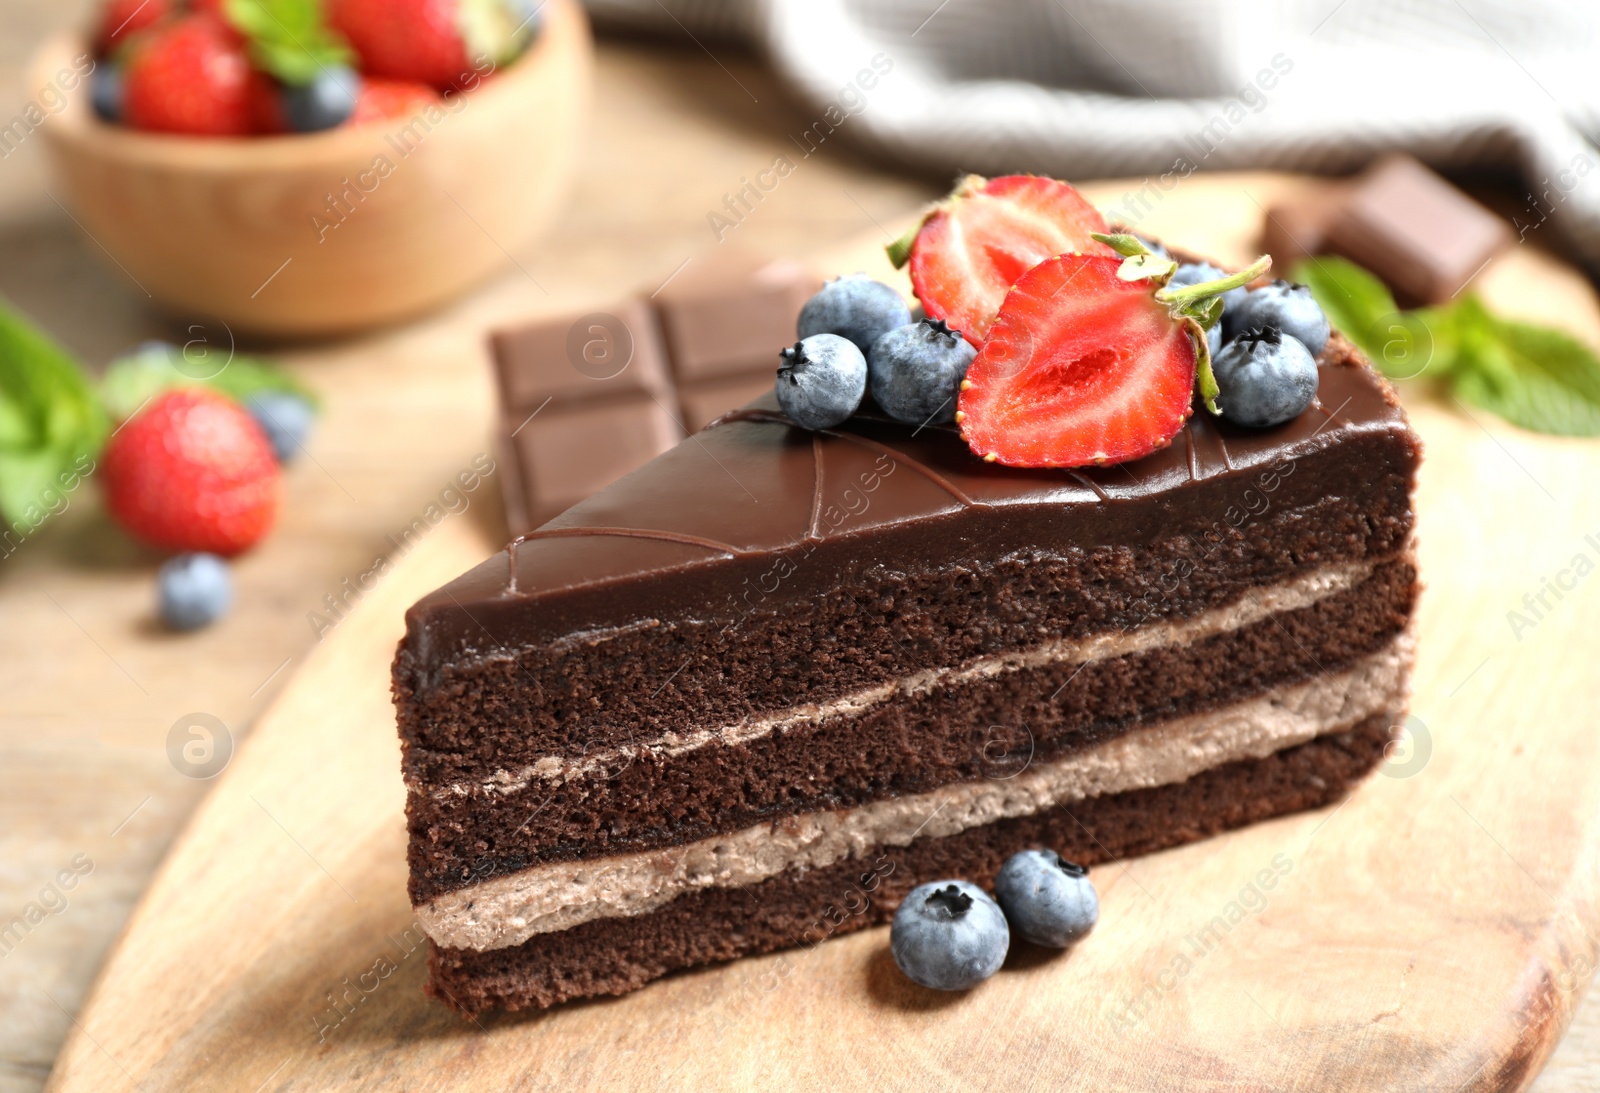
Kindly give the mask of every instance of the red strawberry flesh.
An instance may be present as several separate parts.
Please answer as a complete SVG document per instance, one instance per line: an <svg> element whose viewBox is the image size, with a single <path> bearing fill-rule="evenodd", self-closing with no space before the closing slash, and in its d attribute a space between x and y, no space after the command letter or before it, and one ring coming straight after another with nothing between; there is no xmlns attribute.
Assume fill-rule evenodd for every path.
<svg viewBox="0 0 1600 1093"><path fill-rule="evenodd" d="M129 125L140 129L198 135L243 136L254 130L251 90L252 71L237 35L215 17L202 13L184 17L148 31L135 41L125 72L124 115Z"/></svg>
<svg viewBox="0 0 1600 1093"><path fill-rule="evenodd" d="M1196 364L1195 348L1185 324L1171 317L1167 306L1156 300L1149 281L1123 281L1116 275L1123 259L1096 255L1064 255L1037 264L1012 287L970 370L959 400L961 433L975 453L1014 467L1071 467L1136 459L1168 445L1191 413Z"/></svg>
<svg viewBox="0 0 1600 1093"><path fill-rule="evenodd" d="M923 224L911 249L910 270L914 291L930 317L943 319L976 345L982 341L1009 287L1041 261L1065 253L1114 254L1111 249L1091 236L1108 231L1103 216L1069 184L1040 176L1017 175L985 180L971 177Z"/></svg>
<svg viewBox="0 0 1600 1093"><path fill-rule="evenodd" d="M203 388L182 388L159 395L114 433L105 450L102 474L109 512L134 537L161 548L234 555L254 545L271 528L277 512L280 475L269 441L249 413L230 399Z"/></svg>

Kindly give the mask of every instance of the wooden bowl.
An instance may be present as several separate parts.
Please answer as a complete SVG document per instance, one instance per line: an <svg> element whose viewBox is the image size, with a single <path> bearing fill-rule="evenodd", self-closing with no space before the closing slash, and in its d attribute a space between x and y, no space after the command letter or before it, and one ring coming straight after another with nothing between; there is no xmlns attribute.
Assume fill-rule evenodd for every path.
<svg viewBox="0 0 1600 1093"><path fill-rule="evenodd" d="M142 289L184 321L220 320L237 331L290 336L331 335L407 318L440 304L507 265L549 222L572 174L582 125L587 113L593 58L588 23L576 0L548 0L545 27L528 52L470 92L450 97L437 115L304 135L238 139L194 138L144 133L104 123L92 113L87 80L38 129L47 141L59 185L55 193L97 245ZM61 86L57 75L83 53L81 40L66 34L47 43L33 59L29 91Z"/></svg>

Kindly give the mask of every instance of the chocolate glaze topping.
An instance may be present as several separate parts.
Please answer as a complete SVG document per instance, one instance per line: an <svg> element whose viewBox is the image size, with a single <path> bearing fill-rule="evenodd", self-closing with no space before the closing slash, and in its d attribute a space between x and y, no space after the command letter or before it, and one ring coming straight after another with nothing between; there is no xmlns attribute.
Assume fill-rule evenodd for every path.
<svg viewBox="0 0 1600 1093"><path fill-rule="evenodd" d="M1273 504L1309 504L1334 493L1372 490L1387 477L1404 498L1420 449L1389 387L1337 333L1322 354L1319 399L1294 421L1267 431L1244 430L1198 409L1170 447L1135 462L1075 470L1025 470L984 463L947 427L911 428L865 413L835 430L813 433L790 425L768 396L723 418L418 602L408 613L407 651L417 664L501 655L532 643L584 641L584 635L684 618L738 625L741 619L849 580L851 572L969 556L990 556L1042 542L1083 549L1144 543L1159 535L1216 524L1272 483ZM1315 459L1332 446L1370 448L1370 476L1350 482L1347 462Z"/></svg>

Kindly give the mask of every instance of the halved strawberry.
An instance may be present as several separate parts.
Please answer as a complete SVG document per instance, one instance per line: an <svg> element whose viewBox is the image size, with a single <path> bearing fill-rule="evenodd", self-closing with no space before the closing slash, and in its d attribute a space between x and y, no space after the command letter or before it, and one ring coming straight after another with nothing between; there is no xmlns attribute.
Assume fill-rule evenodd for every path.
<svg viewBox="0 0 1600 1093"><path fill-rule="evenodd" d="M944 320L978 346L986 334L1008 289L1039 262L1071 252L1111 256L1115 252L1092 236L1108 230L1102 215L1068 183L1040 176L1014 175L991 179L970 175L912 231L888 249L897 268L909 261L913 288L929 317Z"/></svg>
<svg viewBox="0 0 1600 1093"><path fill-rule="evenodd" d="M1197 374L1207 403L1216 396L1204 330L1220 317L1220 294L1261 274L1269 263L1264 258L1245 271L1202 285L1167 288L1175 263L1149 255L1132 236L1101 236L1108 247L1128 256L1068 254L1043 261L1021 277L1006 296L988 336L969 369L958 400L957 422L972 451L988 460L1021 467L1069 467L1125 461L1141 457L1168 445L1191 414Z"/></svg>

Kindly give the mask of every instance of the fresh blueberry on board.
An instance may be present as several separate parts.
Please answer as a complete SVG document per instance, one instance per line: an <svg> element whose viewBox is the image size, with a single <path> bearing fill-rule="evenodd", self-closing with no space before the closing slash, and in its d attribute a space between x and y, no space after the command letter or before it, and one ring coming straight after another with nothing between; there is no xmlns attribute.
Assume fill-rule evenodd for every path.
<svg viewBox="0 0 1600 1093"><path fill-rule="evenodd" d="M867 378L867 363L860 349L846 338L829 332L809 336L780 352L782 363L777 371L775 391L780 407L796 424L809 429L823 429L839 425L857 411L865 394Z"/></svg>
<svg viewBox="0 0 1600 1093"><path fill-rule="evenodd" d="M960 385L977 350L942 320L924 320L899 327L881 336L872 346L867 356L869 387L875 401L892 419L916 426L954 421Z"/></svg>
<svg viewBox="0 0 1600 1093"><path fill-rule="evenodd" d="M1229 342L1211 363L1219 390L1218 401L1223 418L1241 425L1260 428L1278 425L1293 419L1309 406L1318 391L1318 369L1313 355L1303 343L1273 326L1246 332Z"/></svg>
<svg viewBox="0 0 1600 1093"><path fill-rule="evenodd" d="M829 282L806 302L800 313L797 325L798 336L803 339L822 333L838 335L853 343L865 355L882 335L912 322L909 307L899 293L890 286L859 273L841 277Z"/></svg>
<svg viewBox="0 0 1600 1093"><path fill-rule="evenodd" d="M1096 923L1098 915L1098 897L1085 867L1065 860L1053 851L1034 849L1013 854L1003 865L995 879L995 894L1012 930L1029 942L1048 947L1065 948L1085 936Z"/></svg>
<svg viewBox="0 0 1600 1093"><path fill-rule="evenodd" d="M322 67L309 83L301 86L286 86L283 91L284 112L290 129L299 132L310 132L334 128L350 117L360 96L362 83L360 75L348 66L334 64Z"/></svg>
<svg viewBox="0 0 1600 1093"><path fill-rule="evenodd" d="M1225 310L1223 319L1230 339L1253 330L1274 326L1301 342L1314 357L1321 352L1330 337L1330 325L1325 313L1312 296L1308 286L1280 280L1249 293L1238 308Z"/></svg>
<svg viewBox="0 0 1600 1093"><path fill-rule="evenodd" d="M92 77L91 92L91 102L96 115L107 122L117 122L121 120L123 101L123 78L121 66L108 62L97 65Z"/></svg>
<svg viewBox="0 0 1600 1093"><path fill-rule="evenodd" d="M286 464L301 450L309 433L314 415L313 409L306 400L286 392L263 390L251 394L246 401L246 408L265 433L279 464Z"/></svg>
<svg viewBox="0 0 1600 1093"><path fill-rule="evenodd" d="M215 621L227 612L232 603L233 590L231 573L227 563L217 555L208 553L184 553L171 558L160 567L157 578L159 614L164 624L172 630L187 631L201 628Z"/></svg>
<svg viewBox="0 0 1600 1093"><path fill-rule="evenodd" d="M1220 279L1228 275L1226 271L1210 263L1180 263L1168 283L1168 287L1183 287ZM1224 302L1224 324L1227 315L1241 305L1248 292L1243 286L1223 293L1221 298Z"/></svg>
<svg viewBox="0 0 1600 1093"><path fill-rule="evenodd" d="M897 911L891 927L891 952L896 963L909 978L926 987L939 990L965 990L992 976L1003 963L1009 947L1010 929L998 904L978 886L962 880L942 880L920 885L909 893Z"/></svg>

